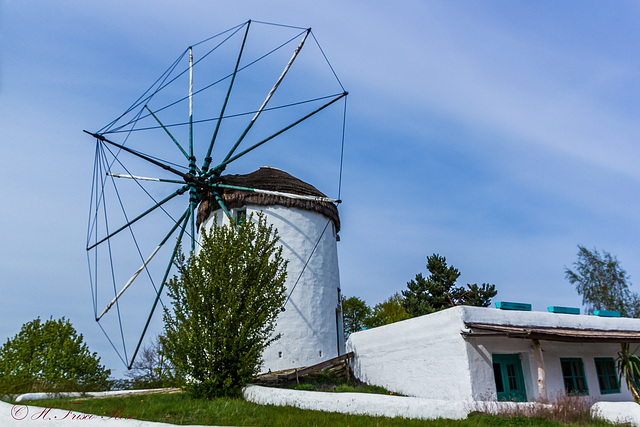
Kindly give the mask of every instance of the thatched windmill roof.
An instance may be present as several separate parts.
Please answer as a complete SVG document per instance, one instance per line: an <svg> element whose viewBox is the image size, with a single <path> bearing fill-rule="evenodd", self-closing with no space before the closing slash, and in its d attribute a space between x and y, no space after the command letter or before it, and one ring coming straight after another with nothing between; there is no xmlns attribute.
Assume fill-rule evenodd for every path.
<svg viewBox="0 0 640 427"><path fill-rule="evenodd" d="M283 171L272 167L262 167L258 170L245 175L224 175L219 178L218 183L222 184L303 195L326 197L324 194L311 185L302 181ZM225 205L229 209L234 209L249 205L267 206L276 205L295 208L317 212L332 220L338 233L340 229L340 222L337 209L334 203L295 199L287 197L263 194L232 189L222 189L221 196ZM197 217L197 227L209 217L211 213L219 209L219 205L213 197L207 195L199 205Z"/></svg>

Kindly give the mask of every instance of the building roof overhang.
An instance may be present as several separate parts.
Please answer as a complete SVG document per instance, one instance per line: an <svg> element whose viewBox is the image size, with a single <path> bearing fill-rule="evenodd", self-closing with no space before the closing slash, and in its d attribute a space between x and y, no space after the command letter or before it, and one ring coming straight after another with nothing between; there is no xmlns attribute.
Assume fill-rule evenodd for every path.
<svg viewBox="0 0 640 427"><path fill-rule="evenodd" d="M640 331L626 330L582 329L555 327L525 326L514 326L483 323L467 322L464 324L470 329L461 333L465 338L501 336L511 338L568 342L593 343L640 343Z"/></svg>

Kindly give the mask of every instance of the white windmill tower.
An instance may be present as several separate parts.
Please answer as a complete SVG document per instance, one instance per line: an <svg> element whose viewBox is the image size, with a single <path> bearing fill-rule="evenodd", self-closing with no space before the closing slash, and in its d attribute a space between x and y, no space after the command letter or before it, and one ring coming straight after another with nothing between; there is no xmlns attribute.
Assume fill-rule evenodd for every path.
<svg viewBox="0 0 640 427"><path fill-rule="evenodd" d="M277 320L276 333L282 337L264 350L262 372L275 371L313 365L344 353L344 339L340 298L340 285L336 242L340 226L338 211L332 200L312 186L279 169L268 167L263 167L256 171L245 175L224 175L220 177L220 184L240 188L249 188L253 191L226 188L219 195L232 216L239 220L259 211L264 212L267 222L277 229L283 249L283 257L288 260L286 287L287 300ZM212 228L215 221L219 224L229 223L228 217L222 213L218 202L211 197L202 201L198 211L198 230Z"/></svg>

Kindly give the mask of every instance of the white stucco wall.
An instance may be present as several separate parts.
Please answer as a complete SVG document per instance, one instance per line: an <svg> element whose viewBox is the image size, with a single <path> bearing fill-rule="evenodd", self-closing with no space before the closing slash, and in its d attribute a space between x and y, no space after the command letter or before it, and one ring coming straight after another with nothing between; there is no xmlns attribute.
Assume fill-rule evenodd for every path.
<svg viewBox="0 0 640 427"><path fill-rule="evenodd" d="M521 362L527 396L530 400L538 397L537 364L531 340L503 337L489 337L463 338L461 332L468 331L464 322L519 326L560 327L581 329L640 330L640 319L618 318L603 318L594 316L501 310L489 308L459 306L428 315L352 334L347 341L347 351L355 351L355 359L353 363L354 375L365 382L385 387L392 391L406 395L437 399L468 400L489 400L497 398L492 361L492 354L519 354ZM616 357L620 348L619 344L575 343L541 341L546 375L547 397L565 393L559 358L582 358L589 394L597 400L610 401L629 401L632 395L623 383L620 393L601 394L597 378L594 357Z"/></svg>
<svg viewBox="0 0 640 427"><path fill-rule="evenodd" d="M347 342L346 351L354 351L355 355L352 365L355 377L365 382L384 387L391 391L405 395L436 399L465 401L472 399L472 389L465 342L460 334L462 329L461 310L451 309L351 334Z"/></svg>
<svg viewBox="0 0 640 427"><path fill-rule="evenodd" d="M336 311L339 307L339 275L335 227L332 221L318 213L295 208L287 208L279 206L250 206L245 207L247 218L253 213L260 211L264 212L268 223L274 225L278 232L283 250L283 257L289 260L286 283L286 294L291 296L285 306L285 311L279 314L277 322L276 333L281 333L281 338L266 349L263 354L264 362L262 368L263 372L274 371L312 365L337 356L344 351L344 340L342 330L342 314ZM201 226L211 228L215 217L220 222L229 220L217 210L218 216L211 215Z"/></svg>

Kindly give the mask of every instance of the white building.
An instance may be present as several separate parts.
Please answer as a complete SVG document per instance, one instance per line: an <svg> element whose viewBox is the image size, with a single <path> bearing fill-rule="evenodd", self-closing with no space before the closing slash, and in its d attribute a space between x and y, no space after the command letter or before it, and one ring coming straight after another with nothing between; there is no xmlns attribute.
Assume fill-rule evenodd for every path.
<svg viewBox="0 0 640 427"><path fill-rule="evenodd" d="M267 222L277 229L283 249L283 257L289 261L285 286L288 298L283 311L279 314L275 334L280 333L282 337L264 350L262 372L282 370L313 365L344 353L344 341L340 295L340 286L336 243L340 225L337 209L333 203L298 199L231 189L226 189L222 195L225 206L235 218L249 218L252 213L260 211L265 214ZM322 193L312 186L278 169L263 167L248 175L227 175L220 178L221 184L303 195L325 197ZM198 210L198 227L212 227L215 217L219 223L228 221L215 200L204 199Z"/></svg>
<svg viewBox="0 0 640 427"><path fill-rule="evenodd" d="M361 380L409 396L467 401L497 399L527 401L543 396L550 398L563 393L589 395L600 401L630 401L632 397L625 384L619 384L615 360L621 342L640 343L640 319L508 310L463 306L458 306L446 310L380 327L353 333L347 341L346 350L355 352L353 365L354 375Z"/></svg>

